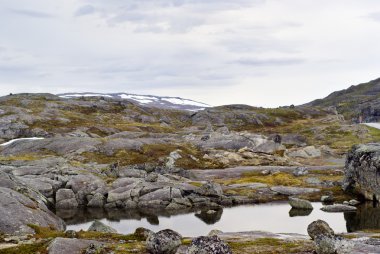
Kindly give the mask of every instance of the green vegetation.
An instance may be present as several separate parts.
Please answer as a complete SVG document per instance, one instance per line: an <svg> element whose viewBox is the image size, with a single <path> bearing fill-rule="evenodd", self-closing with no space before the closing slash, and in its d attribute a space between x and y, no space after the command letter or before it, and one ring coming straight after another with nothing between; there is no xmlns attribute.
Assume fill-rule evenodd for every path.
<svg viewBox="0 0 380 254"><path fill-rule="evenodd" d="M46 240L44 241L38 242L31 244L25 244L19 245L15 247L0 249L0 254L34 254L38 253L42 254L46 254L48 253L47 248L50 241Z"/></svg>

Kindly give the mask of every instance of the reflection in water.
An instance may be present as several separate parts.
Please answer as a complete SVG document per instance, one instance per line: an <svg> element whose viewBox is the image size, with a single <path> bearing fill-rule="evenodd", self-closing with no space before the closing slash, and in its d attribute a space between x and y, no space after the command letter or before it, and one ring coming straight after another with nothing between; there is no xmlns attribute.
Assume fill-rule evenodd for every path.
<svg viewBox="0 0 380 254"><path fill-rule="evenodd" d="M289 216L291 217L302 216L307 216L311 214L312 213L312 209L299 209L291 208L289 212Z"/></svg>
<svg viewBox="0 0 380 254"><path fill-rule="evenodd" d="M380 208L374 208L367 204L359 207L357 213L327 213L320 210L322 203L313 203L314 210L292 210L287 202L266 204L241 206L210 211L209 209L199 210L194 210L188 209L179 211L157 210L124 210L118 209L114 210L94 209L63 211L57 211L57 215L63 218L66 222L69 229L78 230L82 229L87 230L93 220L98 219L104 223L114 228L119 232L124 234L131 233L138 227L144 227L156 231L168 228L175 230L185 236L192 236L207 235L211 230L216 229L226 232L231 232L261 230L277 233L294 233L307 234L307 226L313 221L320 219L324 220L337 232L343 232L367 229L380 229Z"/></svg>
<svg viewBox="0 0 380 254"><path fill-rule="evenodd" d="M216 209L205 210L195 213L195 216L202 220L204 222L209 225L215 224L217 222L221 219L223 212L223 208L214 210Z"/></svg>
<svg viewBox="0 0 380 254"><path fill-rule="evenodd" d="M348 213L344 214L345 219L347 222L347 231L350 232L358 231L368 229L380 229L380 208L378 205L374 205L371 201L367 203L362 205L358 207L358 209L356 213Z"/></svg>

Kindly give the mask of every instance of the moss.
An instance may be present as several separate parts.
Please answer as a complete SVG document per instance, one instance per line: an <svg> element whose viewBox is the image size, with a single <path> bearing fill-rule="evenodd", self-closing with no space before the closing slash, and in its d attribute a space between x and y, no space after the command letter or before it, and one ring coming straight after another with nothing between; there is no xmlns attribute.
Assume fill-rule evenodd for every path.
<svg viewBox="0 0 380 254"><path fill-rule="evenodd" d="M232 249L233 253L297 253L304 252L313 251L313 244L308 241L289 241L273 238L259 238L253 241L241 242L230 242L228 243Z"/></svg>
<svg viewBox="0 0 380 254"><path fill-rule="evenodd" d="M273 174L264 176L259 172L251 172L247 173L244 173L242 177L237 179L219 180L218 181L226 185L234 184L247 183L262 183L267 184L271 186L279 185L288 186L301 186L304 184L301 177L295 177L291 174L284 172L280 172Z"/></svg>
<svg viewBox="0 0 380 254"><path fill-rule="evenodd" d="M58 231L52 228L46 227L41 227L37 225L29 224L27 225L35 231L34 237L38 239L54 238L59 237L64 237L65 235L65 233L61 231Z"/></svg>
<svg viewBox="0 0 380 254"><path fill-rule="evenodd" d="M85 239L107 240L119 241L123 240L124 241L142 241L144 240L142 236L137 235L133 234L126 235L111 233L106 233L90 231L84 231L82 230L78 232L78 238Z"/></svg>
<svg viewBox="0 0 380 254"><path fill-rule="evenodd" d="M46 254L48 253L47 249L49 242L50 241L44 241L40 242L31 244L27 244L17 245L19 246L4 249L0 249L0 254L34 254L38 253L42 254Z"/></svg>

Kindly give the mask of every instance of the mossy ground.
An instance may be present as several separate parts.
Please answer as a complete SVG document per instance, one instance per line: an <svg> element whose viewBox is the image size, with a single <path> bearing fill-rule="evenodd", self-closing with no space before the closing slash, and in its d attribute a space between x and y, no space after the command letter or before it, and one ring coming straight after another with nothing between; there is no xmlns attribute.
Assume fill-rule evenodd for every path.
<svg viewBox="0 0 380 254"><path fill-rule="evenodd" d="M282 253L282 254L287 253L306 253L308 252L313 253L314 249L314 244L310 241L292 241L282 240L274 238L259 238L253 241L243 242L230 242L228 243L232 249L233 253L246 254L250 253L261 254L269 254L269 253L273 254Z"/></svg>

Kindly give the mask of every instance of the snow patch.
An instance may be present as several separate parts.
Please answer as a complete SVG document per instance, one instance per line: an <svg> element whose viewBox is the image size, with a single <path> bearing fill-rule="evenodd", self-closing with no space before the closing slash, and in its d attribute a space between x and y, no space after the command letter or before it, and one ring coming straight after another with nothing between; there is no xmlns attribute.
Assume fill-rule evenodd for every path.
<svg viewBox="0 0 380 254"><path fill-rule="evenodd" d="M6 146L11 144L17 141L26 140L41 140L45 138L39 137L32 137L30 138L23 138L13 139L7 142L0 144L0 146Z"/></svg>
<svg viewBox="0 0 380 254"><path fill-rule="evenodd" d="M173 104L184 105L190 105L200 107L204 107L208 105L202 103L186 99L176 98L165 98L167 97L161 99L169 102Z"/></svg>
<svg viewBox="0 0 380 254"><path fill-rule="evenodd" d="M380 129L380 123L361 123L370 127L372 127L378 129Z"/></svg>

